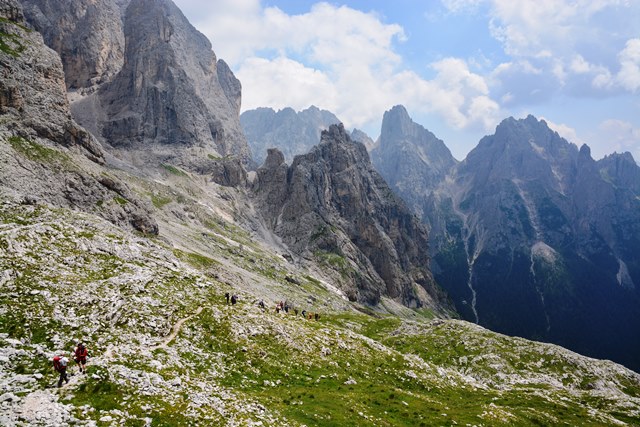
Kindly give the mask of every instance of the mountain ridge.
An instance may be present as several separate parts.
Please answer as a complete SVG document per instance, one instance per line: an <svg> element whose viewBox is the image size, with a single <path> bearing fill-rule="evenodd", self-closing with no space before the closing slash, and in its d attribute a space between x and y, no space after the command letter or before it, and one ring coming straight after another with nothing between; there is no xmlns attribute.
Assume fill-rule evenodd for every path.
<svg viewBox="0 0 640 427"><path fill-rule="evenodd" d="M415 148L407 154L400 144L383 156L373 155L378 167L403 198L414 201L414 209L431 228L432 268L436 279L450 294L463 318L504 333L555 342L587 354L613 358L637 369L638 349L634 347L632 335L640 329L638 282L640 278L632 252L636 251L639 232L637 210L639 169L629 154L612 156L598 161L593 160L588 146L577 147L563 139L544 122L530 115L524 119L507 118L497 126L495 134L484 137L462 162L452 166L434 181L407 180L409 174L437 174L427 161L417 165L407 162L402 163L415 169L394 175L385 165L405 156L419 158ZM405 132L396 139L411 138L411 132Z"/></svg>

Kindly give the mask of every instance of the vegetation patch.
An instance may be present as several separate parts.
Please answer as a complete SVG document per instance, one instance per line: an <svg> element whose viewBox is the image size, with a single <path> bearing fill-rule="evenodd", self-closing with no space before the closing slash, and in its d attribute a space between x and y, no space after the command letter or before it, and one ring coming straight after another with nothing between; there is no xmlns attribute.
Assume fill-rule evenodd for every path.
<svg viewBox="0 0 640 427"><path fill-rule="evenodd" d="M8 141L12 148L30 160L42 163L54 163L66 165L70 165L72 162L70 157L65 153L45 146L18 136L13 136L8 138Z"/></svg>
<svg viewBox="0 0 640 427"><path fill-rule="evenodd" d="M0 49L3 53L8 54L14 57L18 57L25 48L22 38L17 32L11 30L21 30L27 32L32 31L24 26L11 21L4 17L0 17Z"/></svg>
<svg viewBox="0 0 640 427"><path fill-rule="evenodd" d="M197 268L202 269L206 269L217 266L221 265L218 261L200 254L195 253L191 252L187 252L177 249L173 250L175 256L179 259Z"/></svg>
<svg viewBox="0 0 640 427"><path fill-rule="evenodd" d="M161 166L167 171L172 174L176 176L182 177L186 177L190 176L187 173L180 169L172 165L162 163Z"/></svg>
<svg viewBox="0 0 640 427"><path fill-rule="evenodd" d="M153 194L152 193L151 198L152 203L156 208L160 209L162 208L173 201L173 199L169 197L164 197L159 195Z"/></svg>

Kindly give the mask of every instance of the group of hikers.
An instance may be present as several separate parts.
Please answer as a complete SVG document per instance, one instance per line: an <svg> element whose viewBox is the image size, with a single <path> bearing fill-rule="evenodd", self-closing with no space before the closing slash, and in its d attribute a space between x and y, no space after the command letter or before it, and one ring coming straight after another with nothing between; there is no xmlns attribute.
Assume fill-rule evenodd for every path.
<svg viewBox="0 0 640 427"><path fill-rule="evenodd" d="M67 371L69 360L63 355L56 355L53 359L53 366L60 376L56 387L61 387L63 382L68 383L69 381ZM79 369L79 373L83 373L86 374L86 365L88 354L87 349L83 342L79 342L75 348L71 353L71 356L77 364Z"/></svg>
<svg viewBox="0 0 640 427"><path fill-rule="evenodd" d="M319 320L320 314L316 312L316 313L307 312L306 310L299 311L298 308L293 307L286 301L278 301L275 306L275 312L278 314L282 312L288 314L291 310L297 317L300 313L304 319L312 319ZM228 292L225 293L226 304L236 305L238 298L235 294L231 294ZM267 308L264 302L261 298L257 304L265 312Z"/></svg>
<svg viewBox="0 0 640 427"><path fill-rule="evenodd" d="M234 294L232 295L228 292L225 293L226 304L229 305L230 302L233 306L234 305L237 303L238 297Z"/></svg>
<svg viewBox="0 0 640 427"><path fill-rule="evenodd" d="M291 310L297 317L299 313L304 319L312 319L319 320L320 314L316 312L316 313L307 312L306 310L299 311L297 307L293 307L286 301L278 301L275 306L275 310L276 314L282 313L289 314ZM267 310L263 300L259 300L258 306L264 310Z"/></svg>

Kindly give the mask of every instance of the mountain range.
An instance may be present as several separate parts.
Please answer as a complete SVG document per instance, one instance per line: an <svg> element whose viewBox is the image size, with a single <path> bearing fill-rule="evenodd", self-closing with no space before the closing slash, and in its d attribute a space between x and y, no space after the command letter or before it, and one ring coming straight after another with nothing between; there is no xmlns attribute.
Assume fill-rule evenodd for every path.
<svg viewBox="0 0 640 427"><path fill-rule="evenodd" d="M531 116L520 120L508 118L497 127L495 134L483 138L462 162L455 161L442 141L411 120L404 107L396 106L384 115L379 145L372 151L373 163L394 190L398 192L430 228L432 270L437 282L447 290L463 318L503 333L556 343L588 355L613 359L636 369L640 368L640 347L636 338L640 332L640 271L637 254L640 249L640 170L630 153L610 155L599 161L592 159L588 146L577 147L563 139L543 122Z"/></svg>
<svg viewBox="0 0 640 427"><path fill-rule="evenodd" d="M395 168L375 170L377 150L393 146L335 124L289 126L317 131L316 145L288 159L268 141L266 158L259 167L252 157L240 121L241 83L170 0L0 0L0 200L0 425L118 425L535 425L546 424L635 425L640 414L640 375L614 362L591 359L557 346L502 335L456 317L500 329L500 312L490 306L483 277L495 266L505 269L487 248L499 245L497 255L513 254L513 273L527 254L546 330L555 332L566 307L581 316L592 306L604 310L593 317L593 324L614 313L598 299L596 278L607 278L617 265L615 290L605 294L621 310L613 320L628 319L627 308L633 305L637 270L633 257L637 172L625 154L594 163L586 149L579 150L548 133L537 119L508 120L478 146L477 161L447 162L447 151L394 108L397 124L387 128L389 138L409 131L405 150L414 136L431 168L414 200L394 191L408 187L383 176ZM560 178L544 177L555 187L548 215L532 194L547 187L518 182L535 173L523 154L501 159L509 173L477 173L472 165L490 163L486 158L515 151L522 133L530 132L535 153L552 157ZM70 352L78 341L86 342L90 356L86 375L70 366L70 381L58 389L50 359ZM442 277L458 265L467 273L462 291ZM493 233L490 220L503 221L510 233ZM589 222L604 208L616 221ZM562 233L577 230L564 250ZM505 199L485 199L505 187ZM579 206L581 223L568 221ZM575 265L591 268L574 277ZM556 219L557 228L545 224L549 214ZM581 199L576 193L592 191L591 198ZM536 311L530 322L537 327L540 314ZM228 304L224 295L234 295L236 304ZM407 177L422 179L418 168ZM302 115L287 113L293 124ZM564 299L581 291L583 299ZM517 301L515 289L504 298ZM499 201L497 211L482 213ZM575 277L595 279L586 285ZM514 287L524 287L512 274Z"/></svg>

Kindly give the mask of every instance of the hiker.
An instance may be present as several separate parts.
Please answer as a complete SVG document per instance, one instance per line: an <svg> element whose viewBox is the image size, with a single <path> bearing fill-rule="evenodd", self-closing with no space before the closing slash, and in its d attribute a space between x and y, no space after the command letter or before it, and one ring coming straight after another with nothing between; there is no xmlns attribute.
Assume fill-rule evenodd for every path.
<svg viewBox="0 0 640 427"><path fill-rule="evenodd" d="M74 351L74 360L77 364L80 370L80 373L86 373L86 362L88 354L87 348L82 342L78 342L77 346Z"/></svg>
<svg viewBox="0 0 640 427"><path fill-rule="evenodd" d="M235 294L231 296L231 304L234 305L237 303L237 297Z"/></svg>
<svg viewBox="0 0 640 427"><path fill-rule="evenodd" d="M319 313L316 312L314 316L315 320L318 321L320 317Z"/></svg>
<svg viewBox="0 0 640 427"><path fill-rule="evenodd" d="M263 310L265 310L265 305L263 300L261 299L258 304L259 307Z"/></svg>
<svg viewBox="0 0 640 427"><path fill-rule="evenodd" d="M229 292L226 292L225 294L226 304L229 305L230 296Z"/></svg>
<svg viewBox="0 0 640 427"><path fill-rule="evenodd" d="M302 310L302 311L301 313L303 318L306 318L306 310Z"/></svg>
<svg viewBox="0 0 640 427"><path fill-rule="evenodd" d="M69 381L66 370L67 370L68 360L65 356L58 355L53 358L53 364L54 368L60 375L57 385L58 388L61 387L63 379L67 384Z"/></svg>
<svg viewBox="0 0 640 427"><path fill-rule="evenodd" d="M295 317L296 316L297 316L299 312L300 311L296 308L294 308Z"/></svg>

